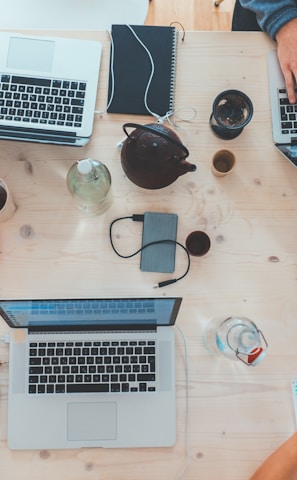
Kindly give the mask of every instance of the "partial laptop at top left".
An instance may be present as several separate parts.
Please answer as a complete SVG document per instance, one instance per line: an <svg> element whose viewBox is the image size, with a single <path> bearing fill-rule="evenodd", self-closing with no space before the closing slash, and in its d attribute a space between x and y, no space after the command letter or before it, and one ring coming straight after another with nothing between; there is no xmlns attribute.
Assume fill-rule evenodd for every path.
<svg viewBox="0 0 297 480"><path fill-rule="evenodd" d="M291 105L287 96L285 81L278 59L276 50L271 50L268 54L268 66L270 93L270 98L272 121L272 130L274 143L277 149L296 167L297 165L297 104Z"/></svg>
<svg viewBox="0 0 297 480"><path fill-rule="evenodd" d="M92 134L102 47L99 42L55 37L32 36L0 32L0 139L6 139L77 146L83 146L88 142Z"/></svg>

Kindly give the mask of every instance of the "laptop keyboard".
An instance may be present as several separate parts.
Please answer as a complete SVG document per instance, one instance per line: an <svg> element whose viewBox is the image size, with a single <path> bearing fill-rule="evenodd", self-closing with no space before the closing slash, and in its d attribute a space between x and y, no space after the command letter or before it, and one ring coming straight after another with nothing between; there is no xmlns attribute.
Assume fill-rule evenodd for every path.
<svg viewBox="0 0 297 480"><path fill-rule="evenodd" d="M49 125L53 125L67 127L81 127L84 107L86 86L86 82L71 81L10 75L4 74L0 74L0 120L19 122L22 126L30 124Z"/></svg>
<svg viewBox="0 0 297 480"><path fill-rule="evenodd" d="M286 89L278 89L279 96L279 100L281 119L281 129L283 134L287 134L296 135L297 133L297 104L295 105L290 104L287 95Z"/></svg>
<svg viewBox="0 0 297 480"><path fill-rule="evenodd" d="M89 393L94 392L111 393L152 392L156 391L156 345L154 340L122 341L116 341L34 342L30 342L29 375L28 394L81 393Z"/></svg>

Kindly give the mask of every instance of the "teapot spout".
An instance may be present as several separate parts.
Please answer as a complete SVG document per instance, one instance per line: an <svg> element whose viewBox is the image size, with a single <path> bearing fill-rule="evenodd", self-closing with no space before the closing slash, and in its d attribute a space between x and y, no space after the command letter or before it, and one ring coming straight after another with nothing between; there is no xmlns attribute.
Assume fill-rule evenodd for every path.
<svg viewBox="0 0 297 480"><path fill-rule="evenodd" d="M189 162L185 159L182 159L180 162L180 175L183 175L189 172L193 172L196 171L197 167L197 166Z"/></svg>

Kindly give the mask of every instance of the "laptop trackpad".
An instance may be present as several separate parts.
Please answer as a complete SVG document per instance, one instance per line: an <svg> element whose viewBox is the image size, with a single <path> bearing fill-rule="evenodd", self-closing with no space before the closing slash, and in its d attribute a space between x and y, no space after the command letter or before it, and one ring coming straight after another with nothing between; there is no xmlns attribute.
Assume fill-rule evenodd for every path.
<svg viewBox="0 0 297 480"><path fill-rule="evenodd" d="M78 441L111 440L116 439L116 402L90 402L88 403L68 403L68 421L67 428L68 440Z"/></svg>

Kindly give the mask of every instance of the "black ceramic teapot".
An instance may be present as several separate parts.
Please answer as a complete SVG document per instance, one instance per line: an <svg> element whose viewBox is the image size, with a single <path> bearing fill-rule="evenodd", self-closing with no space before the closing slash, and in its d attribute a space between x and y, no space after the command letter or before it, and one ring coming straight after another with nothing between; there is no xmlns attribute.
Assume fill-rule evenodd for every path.
<svg viewBox="0 0 297 480"><path fill-rule="evenodd" d="M123 144L121 152L121 161L124 172L131 181L142 188L151 189L157 189L165 187L171 184L180 176L188 172L194 172L197 167L186 160L189 154L188 150L181 142L175 132L161 124L155 123L153 124L141 125L134 123L127 123L123 125L123 129L127 137ZM129 135L126 128L136 128Z"/></svg>

